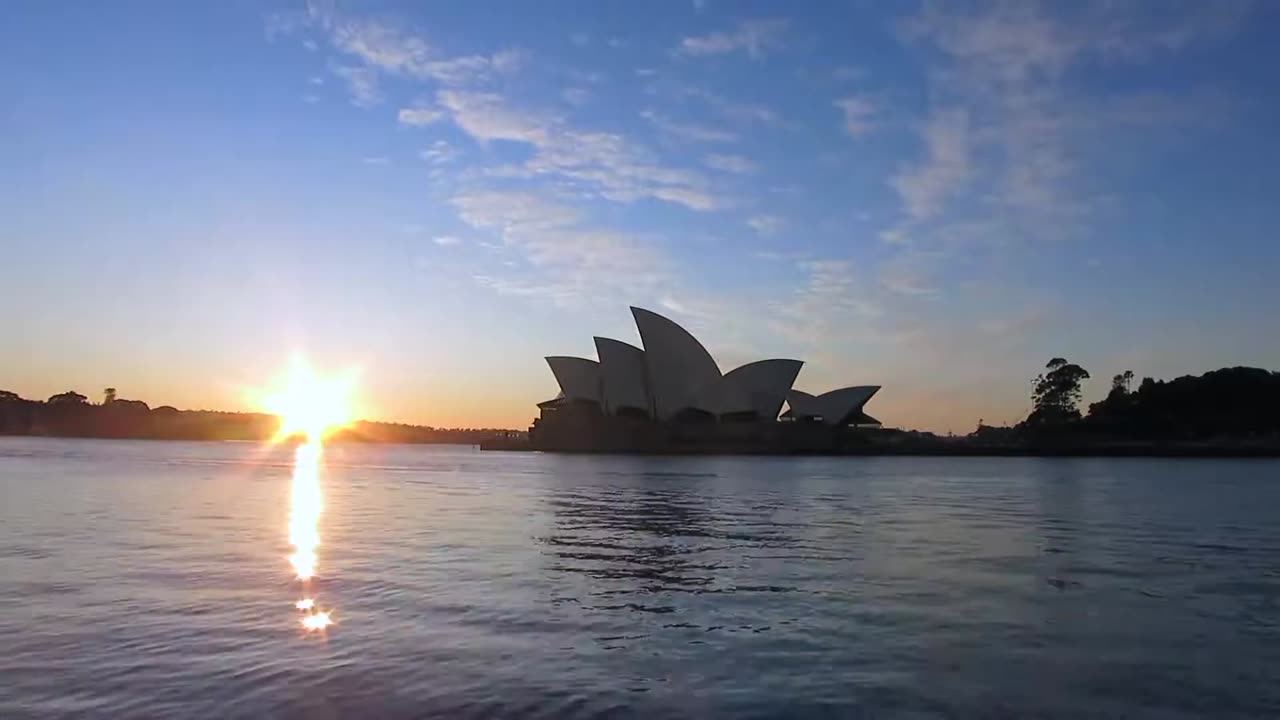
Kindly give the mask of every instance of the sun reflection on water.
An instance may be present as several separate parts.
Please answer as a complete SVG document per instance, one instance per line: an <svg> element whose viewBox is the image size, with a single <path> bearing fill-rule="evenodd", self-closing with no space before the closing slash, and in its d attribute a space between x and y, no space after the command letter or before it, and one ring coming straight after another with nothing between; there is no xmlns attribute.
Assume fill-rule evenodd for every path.
<svg viewBox="0 0 1280 720"><path fill-rule="evenodd" d="M320 482L321 445L317 438L298 446L295 455L289 524L289 540L295 551L288 557L296 578L302 583L305 596L295 603L295 608L303 613L301 624L306 631L317 631L326 629L332 622L329 611L319 610L315 598L310 596L310 585L316 571L318 557L316 550L320 543L318 524L323 507L323 499Z"/></svg>
<svg viewBox="0 0 1280 720"><path fill-rule="evenodd" d="M323 630L333 623L331 619L329 611L316 611L303 616L301 623L304 628L309 631L316 631Z"/></svg>
<svg viewBox="0 0 1280 720"><path fill-rule="evenodd" d="M319 538L319 520L324 504L321 484L322 444L326 435L349 424L352 418L350 396L354 383L354 373L349 372L336 378L323 378L314 373L298 358L280 387L261 398L260 404L281 419L276 441L301 436L304 441L295 450L288 528L288 539L294 550L288 559L303 593L293 606L303 614L299 622L306 631L322 631L334 623L331 609L322 609L312 591L312 582L317 573Z"/></svg>
<svg viewBox="0 0 1280 720"><path fill-rule="evenodd" d="M289 524L289 540L296 550L289 558L298 579L305 582L310 580L314 574L317 560L316 549L319 545L318 522L323 503L319 480L319 464L321 452L319 441L310 441L298 446L296 451L291 498L291 510Z"/></svg>

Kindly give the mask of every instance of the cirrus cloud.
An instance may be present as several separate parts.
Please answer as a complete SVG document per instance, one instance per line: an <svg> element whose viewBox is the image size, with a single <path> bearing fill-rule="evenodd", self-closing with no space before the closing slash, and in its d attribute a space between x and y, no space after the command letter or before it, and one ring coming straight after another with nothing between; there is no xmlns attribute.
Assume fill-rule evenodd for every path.
<svg viewBox="0 0 1280 720"><path fill-rule="evenodd" d="M733 30L715 32L699 36L684 37L676 51L678 55L693 56L706 56L726 54L743 51L753 58L762 57L766 51L781 47L783 37L789 26L789 21L781 19L759 19L740 21Z"/></svg>

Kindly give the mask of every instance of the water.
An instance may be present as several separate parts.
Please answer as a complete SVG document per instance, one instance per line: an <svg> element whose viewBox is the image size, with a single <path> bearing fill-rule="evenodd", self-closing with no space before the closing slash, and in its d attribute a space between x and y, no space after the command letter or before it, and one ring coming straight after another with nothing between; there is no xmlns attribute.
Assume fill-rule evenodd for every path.
<svg viewBox="0 0 1280 720"><path fill-rule="evenodd" d="M0 438L0 717L895 717L1278 717L1280 708L1280 462L893 458L874 459L618 458L486 453L459 447L335 447L326 450L315 592L338 623L321 634L304 632L293 604L300 593L287 559L291 449L252 445Z"/></svg>

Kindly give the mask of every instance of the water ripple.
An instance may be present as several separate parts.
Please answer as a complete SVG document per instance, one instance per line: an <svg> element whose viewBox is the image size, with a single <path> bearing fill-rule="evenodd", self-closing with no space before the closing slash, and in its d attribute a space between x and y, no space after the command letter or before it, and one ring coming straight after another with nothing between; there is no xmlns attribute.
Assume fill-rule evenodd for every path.
<svg viewBox="0 0 1280 720"><path fill-rule="evenodd" d="M1280 530L1272 517L1280 497L1276 463L984 459L622 458L480 453L468 448L337 446L327 453L319 592L341 610L326 635L307 635L296 628L285 556L291 453L250 444L0 440L0 717L532 717L1280 717Z"/></svg>

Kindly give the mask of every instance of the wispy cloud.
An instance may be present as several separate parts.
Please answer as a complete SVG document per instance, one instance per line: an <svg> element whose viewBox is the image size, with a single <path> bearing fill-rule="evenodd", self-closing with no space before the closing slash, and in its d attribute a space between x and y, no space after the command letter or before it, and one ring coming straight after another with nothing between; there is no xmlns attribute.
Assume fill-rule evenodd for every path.
<svg viewBox="0 0 1280 720"><path fill-rule="evenodd" d="M376 72L366 67L335 65L330 67L332 73L341 79L347 84L351 97L351 102L360 107L369 107L382 102Z"/></svg>
<svg viewBox="0 0 1280 720"><path fill-rule="evenodd" d="M429 48L422 39L383 22L369 19L349 17L333 11L332 6L313 3L309 8L311 19L324 30L328 32L331 42L341 52L357 57L369 66L392 72L412 72L429 61Z"/></svg>
<svg viewBox="0 0 1280 720"><path fill-rule="evenodd" d="M937 267L943 257L940 253L909 251L895 257L882 265L879 271L879 279L882 286L889 291L901 295L920 297L937 295L940 291L936 284Z"/></svg>
<svg viewBox="0 0 1280 720"><path fill-rule="evenodd" d="M307 10L311 23L326 33L335 48L346 55L359 60L365 69L432 80L445 85L458 86L471 84L493 75L514 72L523 63L524 53L515 49L506 49L490 54L476 54L448 57L437 52L421 37L405 29L380 20L349 16L326 3L312 3Z"/></svg>
<svg viewBox="0 0 1280 720"><path fill-rule="evenodd" d="M583 88L575 87L570 87L561 91L561 98L570 105L577 106L584 105L590 97L590 91Z"/></svg>
<svg viewBox="0 0 1280 720"><path fill-rule="evenodd" d="M752 257L759 260L771 262L787 262L793 264L802 260L808 259L808 255L804 253L769 250L761 250L750 253Z"/></svg>
<svg viewBox="0 0 1280 720"><path fill-rule="evenodd" d="M491 274L478 273L471 277L476 284L503 296L541 300L564 306L574 305L582 299L583 293L581 288L573 283L561 283L540 281L530 278L496 276Z"/></svg>
<svg viewBox="0 0 1280 720"><path fill-rule="evenodd" d="M694 87L683 87L678 90L678 96L694 98L703 102L730 121L779 127L787 125L784 119L773 109L764 105L731 99L721 94Z"/></svg>
<svg viewBox="0 0 1280 720"><path fill-rule="evenodd" d="M423 107L401 108L398 113L398 122L403 125L412 126L424 126L436 123L447 116L442 110L433 108Z"/></svg>
<svg viewBox="0 0 1280 720"><path fill-rule="evenodd" d="M917 132L922 149L919 160L901 167L889 180L901 203L901 218L879 232L888 253L864 278L894 342L915 355L960 349L969 373L996 362L993 353L1013 347L1035 326L1000 309L1031 306L1035 291L1008 274L1007 254L1037 239L1070 237L1088 228L1096 201L1082 166L1127 126L1196 122L1177 97L1119 88L1104 97L1073 82L1073 72L1082 65L1142 62L1217 36L1237 17L1236 5L1223 10L1201 3L1187 11L1200 19L1191 23L1176 12L1153 14L1123 3L1089 2L1066 6L1025 3L931 4L904 24L906 39L925 45L936 57L927 71L928 102ZM967 346L953 328L968 311L968 325L1001 342L988 348ZM977 312L975 306L991 293L1000 299Z"/></svg>
<svg viewBox="0 0 1280 720"><path fill-rule="evenodd" d="M864 135L872 129L871 118L876 112L876 106L868 99L864 97L851 96L834 101L834 105L841 110L843 117L843 122L846 133L855 138Z"/></svg>
<svg viewBox="0 0 1280 720"><path fill-rule="evenodd" d="M658 301L659 305L665 309L678 313L685 314L689 311L684 304L675 298L668 296L663 296Z"/></svg>
<svg viewBox="0 0 1280 720"><path fill-rule="evenodd" d="M1125 99L1112 97L1105 104L1084 95L1064 80L1069 68L1084 62L1144 62L1161 53L1173 52L1219 37L1244 21L1251 3L1230 1L1220 3L1172 2L1155 13L1134 4L1103 2L1081 3L1060 8L1033 2L982 5L975 9L934 3L905 24L907 37L926 42L942 52L951 64L932 73L933 94L939 106L924 131L930 147L951 147L954 159L963 156L959 149L982 145L996 160L988 170L988 191L998 204L1043 231L1065 229L1064 219L1078 220L1088 214L1087 201L1073 188L1079 146L1098 137L1098 116L1125 105ZM960 175L961 162L941 160L939 172L894 182L917 218L936 210L936 202ZM963 144L952 111L983 118L982 133L971 132ZM939 143L939 132L951 135ZM1173 115L1155 120L1176 120Z"/></svg>
<svg viewBox="0 0 1280 720"><path fill-rule="evenodd" d="M437 140L427 149L421 152L421 157L426 161L434 165L443 165L453 161L458 156L458 151L450 145L447 141L441 140Z"/></svg>
<svg viewBox="0 0 1280 720"><path fill-rule="evenodd" d="M495 72L502 73L511 73L520 69L525 63L528 58L528 53L523 50L509 48L495 53L489 57L489 62L490 66Z"/></svg>
<svg viewBox="0 0 1280 720"><path fill-rule="evenodd" d="M497 94L454 90L443 90L438 95L439 104L449 112L455 124L472 137L481 142L504 140L520 142L541 146L550 143L551 129L558 121L553 118L546 119L526 112L521 112L510 109L503 98Z"/></svg>
<svg viewBox="0 0 1280 720"><path fill-rule="evenodd" d="M783 219L774 215L762 215L751 216L747 221L747 225L760 235L771 235L775 234L781 230L785 223Z"/></svg>
<svg viewBox="0 0 1280 720"><path fill-rule="evenodd" d="M806 274L806 281L792 292L791 297L771 303L772 326L775 332L807 346L829 345L833 337L852 336L854 327L867 331L868 323L881 315L881 311L868 292L868 284L859 277L852 263L846 260L832 259L801 260L798 267Z"/></svg>
<svg viewBox="0 0 1280 720"><path fill-rule="evenodd" d="M909 215L916 219L925 219L938 213L946 200L956 192L970 174L969 132L967 114L962 110L944 109L933 112L922 133L927 152L926 158L922 164L902 171L892 179L892 184L899 194Z"/></svg>
<svg viewBox="0 0 1280 720"><path fill-rule="evenodd" d="M482 77L492 68L492 61L490 56L482 55L468 55L428 62L413 69L414 74L434 79L445 85L464 85L469 84Z"/></svg>
<svg viewBox="0 0 1280 720"><path fill-rule="evenodd" d="M445 85L458 86L469 85L487 78L492 74L505 74L515 72L521 65L524 57L521 52L509 49L489 55L468 55L431 61L414 68L413 72L416 76L431 78Z"/></svg>
<svg viewBox="0 0 1280 720"><path fill-rule="evenodd" d="M476 191L457 194L451 201L464 222L479 230L497 233L507 247L520 253L541 272L533 283L521 281L500 282L491 277L484 283L495 290L516 294L538 294L532 289L543 288L551 298L559 301L618 295L648 296L661 284L667 273L664 259L644 244L625 234L592 225L581 211L533 193L506 191Z"/></svg>
<svg viewBox="0 0 1280 720"><path fill-rule="evenodd" d="M707 181L696 171L664 166L645 148L617 134L575 129L564 118L554 114L512 110L502 98L494 94L442 91L439 98L441 105L450 111L456 124L478 141L509 140L534 146L535 154L519 167L504 169L500 174L510 177L558 177L572 181L581 188L617 202L629 203L646 197L678 204L694 210L712 210L725 204L710 192Z"/></svg>
<svg viewBox="0 0 1280 720"><path fill-rule="evenodd" d="M652 110L642 111L641 116L652 124L661 132L684 140L696 142L728 143L737 141L738 135L731 131L699 124L675 121L665 115Z"/></svg>
<svg viewBox="0 0 1280 720"><path fill-rule="evenodd" d="M786 20L778 19L741 20L733 30L715 32L705 35L684 37L677 49L678 54L689 56L705 56L744 52L754 58L762 57L766 51L781 47L782 41L789 24Z"/></svg>
<svg viewBox="0 0 1280 720"><path fill-rule="evenodd" d="M750 174L756 172L758 168L754 162L744 156L729 154L709 154L703 158L704 165L712 169L735 174Z"/></svg>
<svg viewBox="0 0 1280 720"><path fill-rule="evenodd" d="M446 235L444 236L437 236L432 239L434 243L440 246L445 247L458 245L462 242L458 237Z"/></svg>
<svg viewBox="0 0 1280 720"><path fill-rule="evenodd" d="M1081 2L1059 13L1052 5L1036 2L980 4L976 11L967 6L934 3L905 24L908 35L927 38L944 52L966 65L964 72L977 71L989 78L1016 84L1032 80L1060 77L1069 64L1089 56L1106 61L1145 59L1156 53L1174 51L1220 36L1242 24L1255 4L1249 0L1228 0L1212 3L1172 0L1155 12L1139 4L1107 2Z"/></svg>

